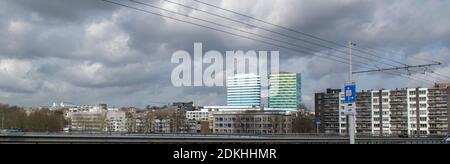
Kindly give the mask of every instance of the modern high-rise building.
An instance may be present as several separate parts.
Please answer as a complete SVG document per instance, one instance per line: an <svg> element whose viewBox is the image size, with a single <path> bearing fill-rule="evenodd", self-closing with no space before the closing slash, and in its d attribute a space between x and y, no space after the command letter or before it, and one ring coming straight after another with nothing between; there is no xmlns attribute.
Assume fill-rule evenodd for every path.
<svg viewBox="0 0 450 164"><path fill-rule="evenodd" d="M269 108L277 108L290 109L297 110L301 102L301 74L284 72L282 73L273 73L269 75Z"/></svg>
<svg viewBox="0 0 450 164"><path fill-rule="evenodd" d="M443 135L450 132L449 124L450 98L450 85L439 84L432 88L406 88L391 90L373 90L358 92L358 96L356 104L356 132L359 134L382 135ZM324 93L315 93L315 103L316 115L321 120L320 131L326 133L339 133L343 134L347 133L347 119L343 110L344 109L343 94L340 89L335 90L329 89Z"/></svg>
<svg viewBox="0 0 450 164"><path fill-rule="evenodd" d="M227 78L227 105L230 106L243 106L260 107L261 105L261 87L260 76L253 74L237 74L237 75L230 77Z"/></svg>

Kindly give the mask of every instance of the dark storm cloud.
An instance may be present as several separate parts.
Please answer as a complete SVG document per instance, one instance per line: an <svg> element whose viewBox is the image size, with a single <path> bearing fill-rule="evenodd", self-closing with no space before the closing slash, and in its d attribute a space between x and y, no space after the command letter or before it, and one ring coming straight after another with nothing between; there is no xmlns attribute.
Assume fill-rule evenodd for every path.
<svg viewBox="0 0 450 164"><path fill-rule="evenodd" d="M110 14L110 10L111 11L117 8L117 6L110 5L106 5L102 0L6 0L6 4L8 4L8 7L15 7L16 9L22 11L23 16L32 16L32 14L37 14L36 16L40 17L48 21L52 20L56 20L64 22L71 22L75 23L85 19L93 17L104 16L104 14Z"/></svg>
<svg viewBox="0 0 450 164"><path fill-rule="evenodd" d="M228 50L281 50L281 71L303 72L304 97L310 105L313 93L329 87L339 87L346 81L347 65L324 59L328 53L327 49L291 39L290 42L313 49L318 56L287 50L207 29L170 20L95 0L8 0L0 2L0 73L2 77L0 84L0 101L22 105L44 105L53 101L63 100L89 104L105 102L117 105L144 106L151 101L197 101L201 105L223 105L225 101L225 87L197 87L177 88L172 86L170 79L171 72L175 64L170 63L171 55L178 50L183 50L193 53L193 42L202 42L204 50L217 50L223 53ZM385 51L395 51L395 57L388 53L379 53L383 56L414 64L412 57L433 59L445 63L435 71L445 74L449 72L450 24L448 20L450 1L400 1L320 0L279 0L273 1L259 0L249 1L227 0L213 0L208 2L304 32L325 38L344 45L351 39L356 41L359 45ZM217 21L235 27L276 38L280 36L239 24L234 23L160 1L142 1L201 18ZM379 74L357 76L366 88L385 86L387 82L400 85L409 84L407 80ZM179 2L231 17L235 19L257 24L262 27L306 39L312 39L303 36L198 4L190 0L180 0ZM346 58L346 54L332 53ZM143 6L143 9L160 12ZM133 4L125 0L117 2ZM378 64L373 61L365 65ZM194 20L175 16L184 20Z"/></svg>

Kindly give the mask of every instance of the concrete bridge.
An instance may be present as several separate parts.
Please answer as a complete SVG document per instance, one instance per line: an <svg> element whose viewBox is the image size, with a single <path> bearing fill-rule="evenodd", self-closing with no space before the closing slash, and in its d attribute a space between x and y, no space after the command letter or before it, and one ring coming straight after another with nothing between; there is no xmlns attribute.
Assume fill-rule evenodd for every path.
<svg viewBox="0 0 450 164"><path fill-rule="evenodd" d="M0 134L0 144L203 144L207 143L228 144L349 144L349 139L345 136L333 136L312 134L284 135L215 135L185 134L94 134L72 134L60 133L56 134L44 133L15 133L13 134ZM356 140L356 144L443 144L443 137L436 136L434 137L411 137L407 138L387 137L359 136Z"/></svg>

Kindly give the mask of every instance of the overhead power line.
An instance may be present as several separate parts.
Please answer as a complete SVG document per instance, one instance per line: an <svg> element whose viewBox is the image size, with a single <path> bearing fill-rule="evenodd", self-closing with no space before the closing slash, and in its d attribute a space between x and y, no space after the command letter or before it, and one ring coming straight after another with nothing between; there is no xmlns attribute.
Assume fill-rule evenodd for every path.
<svg viewBox="0 0 450 164"><path fill-rule="evenodd" d="M150 14L166 18L185 23L205 28L216 31L235 36L240 37L259 42L277 47L279 47L291 50L295 52L299 52L303 53L307 55L312 55L321 57L325 59L334 61L339 62L345 64L349 64L348 62L324 57L319 55L313 54L310 53L303 50L293 48L266 41L257 39L250 37L230 32L212 27L192 22L169 16L164 15L159 13L149 11L135 7L128 5L108 0L101 0L112 4L113 4L132 9ZM360 65L362 67L366 65Z"/></svg>
<svg viewBox="0 0 450 164"><path fill-rule="evenodd" d="M412 72L417 73L421 73L430 77L444 81L450 80L450 76L443 75L432 70L427 67L422 67L424 68L419 68L422 70L413 71L415 70L409 70ZM416 57L408 57L408 59L412 59L416 61L420 61L422 64L420 65L426 65L422 63L424 63L428 62L441 65L442 63L435 60L429 59L420 58ZM372 51L376 53L380 53L381 52L372 48L364 48L370 51ZM408 64L404 64L402 65L409 66ZM389 53L388 51L387 53Z"/></svg>
<svg viewBox="0 0 450 164"><path fill-rule="evenodd" d="M211 15L230 21L261 30L275 34L288 38L296 40L307 43L311 45L322 47L328 49L333 50L342 54L347 55L347 52L343 50L325 45L324 44L320 44L315 42L304 39L290 35L289 35L272 30L266 28L251 24L238 20L218 14L204 10L190 6L183 4L171 1L172 0L163 0L169 3L184 7L190 9L204 13ZM367 60L370 61L377 62L386 65L386 63L383 63L379 60L378 60L364 56L355 54L354 56L356 56ZM142 4L147 4L134 0L129 0L131 1Z"/></svg>
<svg viewBox="0 0 450 164"><path fill-rule="evenodd" d="M303 32L290 28L273 23L257 18L244 14L228 9L202 1L198 0L191 0L198 3L215 8L220 10L229 12L240 16L254 20L268 25L274 26L281 29L299 34L305 36L318 40L332 44L339 47L348 48L347 45L339 43L326 39L322 38ZM379 56L363 50L357 49L359 48L354 48L354 50L355 50L362 53L368 54L368 55L380 58L384 58L384 57ZM396 61L392 61L399 64L403 64L401 63ZM386 58L385 59L391 60L392 59Z"/></svg>
<svg viewBox="0 0 450 164"><path fill-rule="evenodd" d="M430 64L420 65L410 66L398 67L388 68L378 69L372 70L360 71L353 72L353 74L367 73L376 72L381 72L395 70L404 70L409 71L414 68L426 68L431 66L440 65L441 65L441 63L437 63L435 64Z"/></svg>
<svg viewBox="0 0 450 164"><path fill-rule="evenodd" d="M198 26L212 30L224 33L235 36L244 38L255 41L274 46L290 50L296 52L301 52L309 55L313 55L322 57L313 53L309 53L302 50L297 49L290 47L285 46L270 42L262 40L257 39L250 37L230 32L204 25L192 22L191 22L177 18L146 10L128 5L111 1L109 0L101 0L112 4L113 4L121 6L132 9L150 14L158 16L163 17L177 21L182 22L189 24ZM386 73L394 75L411 79L416 80L420 80L426 83L433 84L435 83L426 79L421 79L417 78L389 72L386 72ZM345 64L349 64L348 62L337 60L336 59L324 58L326 59L339 62ZM362 65L366 68L371 68L366 66L368 65Z"/></svg>
<svg viewBox="0 0 450 164"><path fill-rule="evenodd" d="M197 0L191 0L198 3L224 11L231 13L260 22L269 25L288 31L296 33L305 36L318 40L329 43L339 47L348 48L346 45L337 42L322 38L303 32L287 27L283 26L273 23L257 18L244 14L228 9L209 3L203 1ZM404 66L408 66L408 64L392 59L383 57L367 51L358 48L354 48L354 50L371 56L390 61L394 63L399 64ZM389 64L385 64L394 67L396 67L396 65ZM410 70L413 72L415 71Z"/></svg>
<svg viewBox="0 0 450 164"><path fill-rule="evenodd" d="M306 52L302 50L295 49L289 48L290 49L295 51L299 51L303 53L306 53L306 55L310 55L317 56L330 60L330 59L320 55L318 54L322 54L324 53L319 53L315 54L316 50L313 49L288 42L276 39L270 37L255 33L246 31L233 27L226 25L221 24L207 20L191 16L177 12L166 9L153 5L141 2L134 0L129 0L129 1L149 7L164 11L169 12L173 14L179 15L197 20L198 20L216 25L227 28L253 35L266 39L286 44L304 49L306 49L311 52ZM346 60L346 58L331 54L328 54L328 56L332 56L344 60L344 62L340 61L340 59L339 62L345 64L349 64ZM361 64L353 64L364 68L369 68L366 63L360 61L356 61ZM398 75L402 73L395 72L398 74L393 74L398 76ZM282 48L286 48L288 47L283 46ZM280 47L280 45L275 45L276 46ZM274 45L272 42L271 45ZM425 79L420 79L423 80L427 80ZM241 36L243 35L239 35L237 36ZM334 60L334 61L338 61L338 60Z"/></svg>
<svg viewBox="0 0 450 164"><path fill-rule="evenodd" d="M266 39L286 44L304 49L306 49L311 52L305 54L309 55L313 55L321 57L326 57L318 55L323 53L314 54L317 50L312 49L310 48L295 44L289 43L291 42L284 41L259 34L242 30L237 28L226 25L221 24L207 20L191 16L177 12L169 10L153 5L134 0L128 0L130 1L139 4L149 7L168 12L178 15L179 15L209 23L223 27L225 27L231 29L260 37ZM340 63L349 64L346 60L346 58L331 54L328 54L328 56L333 56L340 59L342 59L346 62L339 61ZM361 64L353 64L362 67L368 68L370 69L371 68L367 67L367 63L362 62L357 60L358 63L363 63ZM400 75L401 73L396 72ZM249 25L251 24L247 24L245 25ZM375 68L377 68L376 65Z"/></svg>
<svg viewBox="0 0 450 164"><path fill-rule="evenodd" d="M303 46L286 41L281 40L273 38L273 37L263 35L252 32L247 31L234 27L218 23L204 19L188 15L178 12L159 7L154 5L137 1L133 0L129 0L129 1L142 5L171 13L174 14L190 18L200 21L205 22L216 25L216 26L223 27L248 34L252 35L269 40L285 44L310 51L305 54L307 55L320 56L316 54L317 50ZM333 54L327 53L327 56L332 56L340 59L347 60L345 57L338 56ZM357 60L357 62L362 63L364 64L356 64L359 66L366 67L366 63L365 63L361 61ZM320 54L325 54L323 53L317 53ZM321 56L319 57L323 57L325 56Z"/></svg>

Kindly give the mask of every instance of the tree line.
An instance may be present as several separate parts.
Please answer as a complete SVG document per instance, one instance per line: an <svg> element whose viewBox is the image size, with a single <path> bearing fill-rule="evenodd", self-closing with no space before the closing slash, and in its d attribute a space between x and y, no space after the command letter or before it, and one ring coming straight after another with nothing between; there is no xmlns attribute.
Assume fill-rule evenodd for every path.
<svg viewBox="0 0 450 164"><path fill-rule="evenodd" d="M11 106L4 104L0 104L0 129L19 129L24 131L43 132L62 131L66 122L64 118L64 113L61 111L51 111L47 109L32 110L28 110L28 111L23 108L15 106Z"/></svg>

